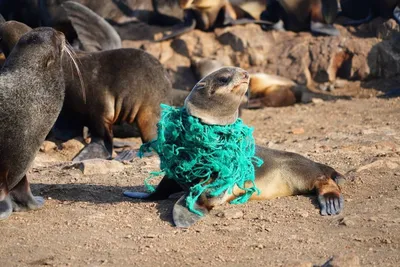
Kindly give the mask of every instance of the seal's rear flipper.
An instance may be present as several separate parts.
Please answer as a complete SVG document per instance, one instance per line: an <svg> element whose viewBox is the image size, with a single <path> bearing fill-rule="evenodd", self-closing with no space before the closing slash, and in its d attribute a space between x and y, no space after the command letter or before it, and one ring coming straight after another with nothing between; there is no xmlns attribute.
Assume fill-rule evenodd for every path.
<svg viewBox="0 0 400 267"><path fill-rule="evenodd" d="M111 155L112 156L106 148L103 141L93 141L92 139L92 142L83 148L79 153L72 161L73 162L78 162L89 159L111 159Z"/></svg>
<svg viewBox="0 0 400 267"><path fill-rule="evenodd" d="M194 208L202 212L203 216L198 215L188 210L186 206L186 199L187 195L183 195L175 204L173 210L173 220L176 227L187 228L195 223L201 219L206 215L209 213L207 208L203 206L201 206L196 203Z"/></svg>
<svg viewBox="0 0 400 267"><path fill-rule="evenodd" d="M12 202L13 211L19 212L39 209L43 206L45 201L42 197L38 196L33 196L31 192L29 183L27 179L26 174L21 181L11 190L9 195L10 195Z"/></svg>
<svg viewBox="0 0 400 267"><path fill-rule="evenodd" d="M61 5L65 9L73 27L77 33L79 41L80 41L84 51L91 52L118 49L122 47L121 38L113 27L104 19L87 7L76 2L68 1Z"/></svg>
<svg viewBox="0 0 400 267"><path fill-rule="evenodd" d="M310 28L312 33L317 34L327 35L334 36L338 36L340 33L333 25L329 24L323 24L325 23L311 21L311 23Z"/></svg>
<svg viewBox="0 0 400 267"><path fill-rule="evenodd" d="M150 200L162 200L166 199L171 195L182 191L182 187L174 180L170 179L165 176L164 176L160 183L158 185L155 191L151 193L135 192L128 191L124 192L124 196L126 196L132 198Z"/></svg>

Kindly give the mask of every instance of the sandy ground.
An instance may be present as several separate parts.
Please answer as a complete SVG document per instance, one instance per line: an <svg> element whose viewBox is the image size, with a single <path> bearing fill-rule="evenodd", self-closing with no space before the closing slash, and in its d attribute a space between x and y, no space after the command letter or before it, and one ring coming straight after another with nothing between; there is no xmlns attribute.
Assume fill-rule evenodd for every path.
<svg viewBox="0 0 400 267"><path fill-rule="evenodd" d="M69 163L61 160L68 151L62 150L51 153L39 153L29 174L33 192L47 199L44 209L26 213L13 213L8 220L0 222L1 243L0 252L0 266L128 266L284 266L297 262L321 265L332 256L354 252L360 259L362 266L398 266L400 259L400 99L387 100L372 98L316 103L283 108L268 108L261 110L245 110L243 114L244 121L255 128L255 137L258 144L279 149L297 152L310 158L330 165L348 176L344 186L345 208L341 215L330 217L321 217L314 196L293 196L268 201L252 202L242 205L227 205L212 211L210 215L189 229L176 229L171 222L171 210L176 198L152 203L131 200L122 196L124 190L143 190L143 181L151 170L157 169L157 157L136 159L119 171L105 174L85 175L77 168L71 168Z"/></svg>

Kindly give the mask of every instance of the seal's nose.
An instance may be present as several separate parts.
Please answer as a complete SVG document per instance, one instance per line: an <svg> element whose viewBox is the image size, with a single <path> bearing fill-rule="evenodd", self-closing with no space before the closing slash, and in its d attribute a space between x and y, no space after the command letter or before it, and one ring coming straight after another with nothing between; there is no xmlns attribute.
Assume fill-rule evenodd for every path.
<svg viewBox="0 0 400 267"><path fill-rule="evenodd" d="M249 73L246 71L243 72L243 77L244 79L248 79L249 77Z"/></svg>

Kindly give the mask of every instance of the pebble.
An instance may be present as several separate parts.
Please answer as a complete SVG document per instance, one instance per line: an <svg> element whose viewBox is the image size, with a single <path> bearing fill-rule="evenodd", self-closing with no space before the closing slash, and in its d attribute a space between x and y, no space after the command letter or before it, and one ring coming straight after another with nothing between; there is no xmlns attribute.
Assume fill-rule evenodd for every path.
<svg viewBox="0 0 400 267"><path fill-rule="evenodd" d="M304 128L300 127L301 128L295 128L291 130L291 133L295 135L297 135L304 134L305 132Z"/></svg>
<svg viewBox="0 0 400 267"><path fill-rule="evenodd" d="M339 222L340 225L349 226L354 226L355 224L355 222L347 217L343 217L345 218L342 218Z"/></svg>
<svg viewBox="0 0 400 267"><path fill-rule="evenodd" d="M48 141L47 140L43 142L41 148L40 146L40 151L46 153L50 152L51 151L56 149L57 147L57 146L54 142Z"/></svg>
<svg viewBox="0 0 400 267"><path fill-rule="evenodd" d="M218 217L222 217L228 219L239 219L243 218L244 215L242 211L240 210L233 209L229 209L229 210L224 211L217 214Z"/></svg>

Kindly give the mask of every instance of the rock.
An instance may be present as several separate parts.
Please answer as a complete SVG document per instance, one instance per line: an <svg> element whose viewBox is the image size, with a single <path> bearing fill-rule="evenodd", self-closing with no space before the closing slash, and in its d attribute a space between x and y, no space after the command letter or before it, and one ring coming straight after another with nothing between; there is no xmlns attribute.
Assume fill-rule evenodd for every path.
<svg viewBox="0 0 400 267"><path fill-rule="evenodd" d="M239 219L243 218L244 215L242 211L240 210L230 209L225 211L224 211L218 214L218 216L223 218L230 219Z"/></svg>
<svg viewBox="0 0 400 267"><path fill-rule="evenodd" d="M118 161L113 160L95 159L91 159L89 160L85 160L74 164L74 167L79 168L85 176L86 175L91 175L106 174L118 172L123 171L125 167L125 165Z"/></svg>
<svg viewBox="0 0 400 267"><path fill-rule="evenodd" d="M319 104L324 103L324 100L319 98L313 98L312 97L311 102L315 104Z"/></svg>
<svg viewBox="0 0 400 267"><path fill-rule="evenodd" d="M388 168L392 170L397 169L399 166L400 161L393 159L380 159L373 162L363 166L359 167L356 171L356 172L360 172L366 170L376 169L383 168Z"/></svg>
<svg viewBox="0 0 400 267"><path fill-rule="evenodd" d="M295 135L297 135L304 134L305 132L304 128L300 127L301 128L295 128L291 130L291 133Z"/></svg>
<svg viewBox="0 0 400 267"><path fill-rule="evenodd" d="M45 140L40 148L40 151L46 153L47 153L51 151L56 149L57 147L57 146L54 142Z"/></svg>
<svg viewBox="0 0 400 267"><path fill-rule="evenodd" d="M75 139L68 140L68 141L61 144L62 149L64 150L79 151L85 146L82 138L73 138Z"/></svg>
<svg viewBox="0 0 400 267"><path fill-rule="evenodd" d="M355 222L349 218L347 217L342 218L339 222L339 225L350 226L354 226L355 224Z"/></svg>
<svg viewBox="0 0 400 267"><path fill-rule="evenodd" d="M358 256L353 253L349 253L351 254L346 254L335 256L324 264L323 263L322 267L359 267L360 265L360 260Z"/></svg>

